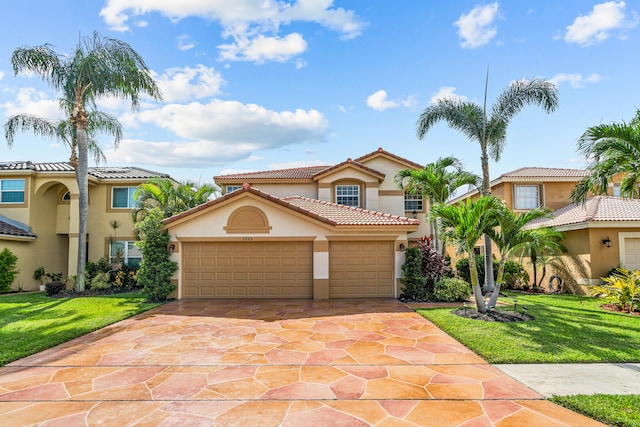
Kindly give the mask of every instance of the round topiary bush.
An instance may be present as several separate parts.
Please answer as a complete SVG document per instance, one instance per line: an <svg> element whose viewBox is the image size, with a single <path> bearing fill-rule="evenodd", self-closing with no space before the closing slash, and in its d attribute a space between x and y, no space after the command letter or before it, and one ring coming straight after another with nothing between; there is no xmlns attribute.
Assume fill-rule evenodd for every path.
<svg viewBox="0 0 640 427"><path fill-rule="evenodd" d="M433 294L435 300L443 302L467 301L471 294L471 288L470 284L463 280L454 278L443 278L436 283Z"/></svg>

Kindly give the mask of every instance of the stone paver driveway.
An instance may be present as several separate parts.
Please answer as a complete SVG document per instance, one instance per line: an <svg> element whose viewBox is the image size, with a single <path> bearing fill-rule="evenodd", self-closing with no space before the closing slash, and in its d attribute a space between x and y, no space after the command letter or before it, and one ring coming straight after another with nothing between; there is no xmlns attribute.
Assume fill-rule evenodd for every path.
<svg viewBox="0 0 640 427"><path fill-rule="evenodd" d="M544 400L542 396L499 371L404 305L394 300L364 300L178 301L13 363L0 370L0 424L7 426L37 425L70 427L75 425L202 426L495 426L586 426L599 424Z"/></svg>

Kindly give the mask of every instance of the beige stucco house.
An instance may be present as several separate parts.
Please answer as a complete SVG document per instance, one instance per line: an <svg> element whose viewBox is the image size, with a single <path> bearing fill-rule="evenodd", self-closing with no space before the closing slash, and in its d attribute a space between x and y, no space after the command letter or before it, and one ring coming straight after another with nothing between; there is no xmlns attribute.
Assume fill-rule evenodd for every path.
<svg viewBox="0 0 640 427"><path fill-rule="evenodd" d="M21 285L24 290L38 289L38 282L33 279L33 271L40 266L44 266L47 272L62 273L65 277L76 272L78 239L78 190L74 168L67 162L53 163L14 162L0 164L0 246L9 248L18 258L19 275L14 283L14 287ZM134 167L89 167L89 204L87 229L88 233L88 260L95 261L103 257L113 259L117 254L133 265L141 260L141 255L133 243L133 225L131 214L135 187L153 177L168 177L167 175ZM121 225L115 229L111 226L114 221Z"/></svg>
<svg viewBox="0 0 640 427"><path fill-rule="evenodd" d="M427 208L425 200L405 194L394 182L395 173L403 169L421 169L421 165L395 155L380 148L372 153L331 166L318 166L213 177L226 195L164 221L172 239L173 259L180 264L175 277L178 298L302 298L397 297L400 292L401 267L404 261L403 249L412 241L429 232L429 228L424 219Z"/></svg>
<svg viewBox="0 0 640 427"><path fill-rule="evenodd" d="M542 205L554 211L554 216L550 219L539 220L532 223L532 227L553 226L565 233L564 245L568 251L547 268L547 278L556 273L562 277L566 288L577 293L588 293L590 285L602 283L600 278L608 273L614 267L622 265L630 269L640 269L640 200L624 200L619 197L619 188L620 176L615 176L610 186L608 196L593 197L584 204L573 204L570 199L570 194L575 185L589 174L589 170L530 167L526 167L502 175L491 182L491 194L503 200L516 212L522 212ZM471 197L478 197L478 191L471 191L449 202L456 203ZM475 248L478 253L484 253L484 243L481 239ZM493 253L498 252L494 246Z"/></svg>

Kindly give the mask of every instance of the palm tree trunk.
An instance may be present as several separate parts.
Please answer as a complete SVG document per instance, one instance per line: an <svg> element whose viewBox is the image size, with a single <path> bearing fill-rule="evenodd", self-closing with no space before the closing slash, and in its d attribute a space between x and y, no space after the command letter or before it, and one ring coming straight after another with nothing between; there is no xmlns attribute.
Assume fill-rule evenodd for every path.
<svg viewBox="0 0 640 427"><path fill-rule="evenodd" d="M489 301L488 306L492 308L496 306L500 291L502 282L503 281L504 271L506 259L505 257L501 257L500 264L499 263L498 273L494 289L492 293Z"/></svg>
<svg viewBox="0 0 640 427"><path fill-rule="evenodd" d="M85 272L87 257L86 249L87 245L87 228L88 206L88 162L87 135L86 131L87 121L86 113L83 109L76 106L72 119L76 127L78 143L78 166L76 172L76 178L79 190L79 228L78 245L76 287L77 291L85 291Z"/></svg>
<svg viewBox="0 0 640 427"><path fill-rule="evenodd" d="M487 308L485 304L483 294L481 289L479 285L477 269L474 257L471 250L471 255L469 258L469 262L471 281L475 301L478 312L483 313L487 313Z"/></svg>
<svg viewBox="0 0 640 427"><path fill-rule="evenodd" d="M484 292L491 292L495 290L494 281L492 255L492 241L488 234L484 234L484 244L485 252L484 254L485 270ZM489 161L485 145L482 148L481 162L482 166L482 189L481 193L483 196L491 194L489 170Z"/></svg>

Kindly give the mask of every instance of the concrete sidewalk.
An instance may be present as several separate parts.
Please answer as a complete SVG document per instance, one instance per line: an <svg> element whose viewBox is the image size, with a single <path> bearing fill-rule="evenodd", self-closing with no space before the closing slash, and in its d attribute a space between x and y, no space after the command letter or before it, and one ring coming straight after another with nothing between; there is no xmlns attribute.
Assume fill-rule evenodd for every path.
<svg viewBox="0 0 640 427"><path fill-rule="evenodd" d="M498 364L494 366L513 378L533 389L547 398L556 395L599 394L640 394L640 363L586 363L582 364Z"/></svg>

